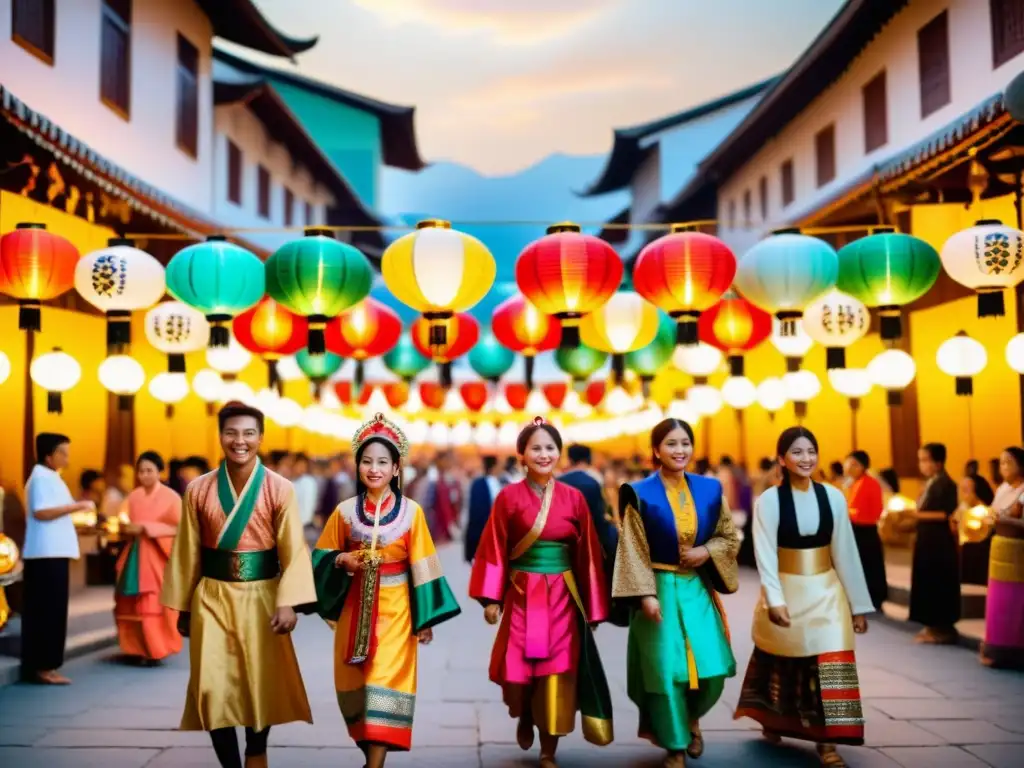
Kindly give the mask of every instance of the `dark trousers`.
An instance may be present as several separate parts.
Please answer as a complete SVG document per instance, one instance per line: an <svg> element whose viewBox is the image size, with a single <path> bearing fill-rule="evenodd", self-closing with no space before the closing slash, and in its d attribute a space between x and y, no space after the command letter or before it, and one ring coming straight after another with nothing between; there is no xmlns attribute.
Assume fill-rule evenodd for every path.
<svg viewBox="0 0 1024 768"><path fill-rule="evenodd" d="M69 560L65 558L41 558L24 560L24 601L22 613L21 648L22 674L27 678L41 672L59 669L63 665L67 631L69 594Z"/></svg>
<svg viewBox="0 0 1024 768"><path fill-rule="evenodd" d="M239 753L236 729L231 727L212 730L210 734L215 753L222 768L242 768L242 762ZM270 727L266 727L263 731L257 732L245 727L246 741L245 756L260 756L266 753Z"/></svg>

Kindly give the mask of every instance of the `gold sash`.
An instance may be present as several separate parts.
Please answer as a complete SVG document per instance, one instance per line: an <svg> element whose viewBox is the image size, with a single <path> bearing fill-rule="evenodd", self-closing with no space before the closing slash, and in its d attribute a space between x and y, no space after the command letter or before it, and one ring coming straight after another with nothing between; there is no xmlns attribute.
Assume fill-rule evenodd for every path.
<svg viewBox="0 0 1024 768"><path fill-rule="evenodd" d="M554 490L555 480L551 478L545 487L539 512L531 528L525 535L513 548L509 556L510 562L518 559L538 541L546 525L550 510Z"/></svg>

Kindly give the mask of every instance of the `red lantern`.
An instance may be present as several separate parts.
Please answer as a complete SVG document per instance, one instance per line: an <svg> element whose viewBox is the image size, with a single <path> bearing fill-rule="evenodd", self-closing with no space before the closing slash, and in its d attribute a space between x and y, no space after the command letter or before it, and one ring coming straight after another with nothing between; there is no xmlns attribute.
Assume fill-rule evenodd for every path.
<svg viewBox="0 0 1024 768"><path fill-rule="evenodd" d="M334 389L335 393L342 405L351 405L353 401L353 386L352 382L344 381L338 381L334 383ZM359 394L355 400L358 405L363 406L367 405L374 389L373 386L364 386L355 388Z"/></svg>
<svg viewBox="0 0 1024 768"><path fill-rule="evenodd" d="M689 229L682 225L673 225L671 233L655 240L641 250L633 266L633 286L638 293L677 321L677 342L686 345L695 345L698 341L698 319L701 313L714 305L730 287L737 271L737 260L732 251L716 237Z"/></svg>
<svg viewBox="0 0 1024 768"><path fill-rule="evenodd" d="M481 381L470 381L462 384L459 390L463 401L468 409L472 412L477 413L481 411L487 402L489 393L486 383Z"/></svg>
<svg viewBox="0 0 1024 768"><path fill-rule="evenodd" d="M524 383L512 382L505 385L505 397L510 406L516 411L523 411L526 407L530 390Z"/></svg>
<svg viewBox="0 0 1024 768"><path fill-rule="evenodd" d="M15 230L0 237L0 292L18 300L20 306L19 317L19 329L26 331L41 331L41 315L40 302L58 297L74 286L75 268L80 256L75 246L64 238L47 231L44 224L30 223L18 223Z"/></svg>
<svg viewBox="0 0 1024 768"><path fill-rule="evenodd" d="M364 375L364 360L384 355L397 345L402 333L402 325L399 316L392 310L376 300L368 297L355 306L329 321L325 327L325 343L328 351L345 358L353 358L356 362L355 381L357 388L362 386Z"/></svg>
<svg viewBox="0 0 1024 768"><path fill-rule="evenodd" d="M492 331L500 344L513 351L524 355L526 364L526 381L528 388L532 389L535 357L538 353L558 348L561 337L561 324L557 319L542 313L521 295L515 295L504 301L496 308L492 318Z"/></svg>
<svg viewBox="0 0 1024 768"><path fill-rule="evenodd" d="M557 409L561 408L568 394L568 385L563 382L546 383L542 388L542 392L552 408Z"/></svg>
<svg viewBox="0 0 1024 768"><path fill-rule="evenodd" d="M731 376L744 376L744 370L742 353L752 349L767 339L772 333L772 316L730 290L724 298L709 310L701 314L699 321L699 338L707 343L720 349L729 356Z"/></svg>
<svg viewBox="0 0 1024 768"><path fill-rule="evenodd" d="M280 382L277 374L276 363L281 357L294 354L306 347L307 331L307 322L305 318L295 315L269 297L264 297L258 304L234 318L232 325L234 336L241 346L265 360L268 366L268 385L272 388L280 388Z"/></svg>
<svg viewBox="0 0 1024 768"><path fill-rule="evenodd" d="M580 343L578 325L580 318L600 308L620 286L624 271L622 262L615 250L606 242L594 236L583 234L579 226L571 223L561 223L548 228L545 236L529 244L519 255L516 265L516 281L525 298L543 313L561 319L563 328L561 344L568 349L578 347Z"/></svg>
<svg viewBox="0 0 1024 768"><path fill-rule="evenodd" d="M419 388L421 402L429 409L440 410L444 405L446 398L446 389L441 385L435 382L425 381L420 383Z"/></svg>
<svg viewBox="0 0 1024 768"><path fill-rule="evenodd" d="M584 394L586 402L592 407L597 407L602 401L606 393L607 386L605 381L595 381L587 384Z"/></svg>
<svg viewBox="0 0 1024 768"><path fill-rule="evenodd" d="M460 313L449 318L440 320L428 320L421 316L413 324L410 330L410 336L414 346L418 352L441 366L441 384L444 389L451 388L451 362L468 353L479 340L479 326L476 320L468 314ZM432 329L437 327L440 322L445 328L446 343L443 347L431 346Z"/></svg>
<svg viewBox="0 0 1024 768"><path fill-rule="evenodd" d="M404 382L399 381L397 382L389 382L381 385L381 389L391 408L397 409L405 405L408 400L409 394L409 386Z"/></svg>

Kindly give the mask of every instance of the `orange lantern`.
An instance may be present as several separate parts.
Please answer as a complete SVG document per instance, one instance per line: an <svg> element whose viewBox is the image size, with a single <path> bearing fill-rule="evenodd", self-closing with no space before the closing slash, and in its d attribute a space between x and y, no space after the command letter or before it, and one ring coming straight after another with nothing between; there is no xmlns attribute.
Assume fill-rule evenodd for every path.
<svg viewBox="0 0 1024 768"><path fill-rule="evenodd" d="M495 309L492 319L492 332L499 342L507 348L524 356L526 365L526 383L528 388L533 389L533 380L535 357L538 353L556 349L559 345L562 333L561 324L557 319L542 313L521 294L517 294L504 301Z"/></svg>
<svg viewBox="0 0 1024 768"><path fill-rule="evenodd" d="M399 381L397 382L390 382L380 385L381 390L391 408L397 409L405 405L408 400L409 394L409 387L405 382Z"/></svg>
<svg viewBox="0 0 1024 768"><path fill-rule="evenodd" d="M367 405L374 389L373 386L356 387L359 396L354 396L353 386L352 382L344 381L336 381L334 384L334 391L339 401L345 406L350 405L355 401L358 405L363 406Z"/></svg>
<svg viewBox="0 0 1024 768"><path fill-rule="evenodd" d="M460 313L445 319L428 319L422 316L415 321L409 331L414 346L419 353L440 365L441 369L440 378L443 389L449 389L452 383L451 374L451 363L459 357L468 353L475 345L479 338L479 326L476 320L468 314ZM436 329L439 324L444 326L446 343L442 346L433 345L430 340L438 338Z"/></svg>
<svg viewBox="0 0 1024 768"><path fill-rule="evenodd" d="M526 407L530 392L530 390L524 383L512 382L505 385L505 397L510 406L516 411L523 411Z"/></svg>
<svg viewBox="0 0 1024 768"><path fill-rule="evenodd" d="M568 394L568 385L563 382L555 382L546 384L542 387L542 391L545 397L551 406L556 409L561 408Z"/></svg>
<svg viewBox="0 0 1024 768"><path fill-rule="evenodd" d="M772 316L734 292L727 292L722 300L709 310L701 314L699 322L699 339L718 348L728 355L731 376L738 377L744 376L743 353L752 349L767 339L772 334Z"/></svg>
<svg viewBox="0 0 1024 768"><path fill-rule="evenodd" d="M429 409L436 410L440 410L444 405L446 397L446 388L435 382L425 381L420 383L419 390L421 402Z"/></svg>
<svg viewBox="0 0 1024 768"><path fill-rule="evenodd" d="M47 231L43 223L18 223L15 230L0 237L0 292L17 300L20 306L19 317L19 329L30 332L41 330L41 301L54 299L74 287L75 270L80 254L73 244L64 238Z"/></svg>
<svg viewBox="0 0 1024 768"><path fill-rule="evenodd" d="M480 412L486 404L488 399L488 388L485 382L479 381L464 382L460 387L459 391L463 401L468 409L474 413Z"/></svg>
<svg viewBox="0 0 1024 768"><path fill-rule="evenodd" d="M325 330L326 350L342 357L355 359L356 363L355 382L357 388L362 386L364 375L364 360L384 355L396 346L401 336L402 326L399 316L392 310L377 300L368 297L355 306L327 323Z"/></svg>
<svg viewBox="0 0 1024 768"><path fill-rule="evenodd" d="M307 319L294 314L268 296L263 298L257 305L235 317L232 326L235 338L241 346L266 361L268 368L268 387L280 389L280 380L277 373L277 361L282 357L295 354L305 347L307 335Z"/></svg>

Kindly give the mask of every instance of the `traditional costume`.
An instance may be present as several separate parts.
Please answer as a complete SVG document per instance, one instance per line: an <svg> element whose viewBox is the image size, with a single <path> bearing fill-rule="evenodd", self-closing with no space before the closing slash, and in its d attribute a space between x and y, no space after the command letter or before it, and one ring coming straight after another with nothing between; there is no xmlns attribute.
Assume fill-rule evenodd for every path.
<svg viewBox="0 0 1024 768"><path fill-rule="evenodd" d="M190 483L185 493L182 517L165 574L161 603L172 610L190 612L190 678L181 729L210 731L244 725L258 734L271 726L295 721L312 722L311 712L290 635L277 635L270 626L277 607L297 607L316 601L311 566L293 486L285 479L257 462L241 493L235 493L225 464Z"/></svg>
<svg viewBox="0 0 1024 768"><path fill-rule="evenodd" d="M140 487L132 491L126 499L130 522L143 529L122 551L116 566L117 572L114 613L118 630L120 648L124 654L156 662L182 650L182 639L177 629L177 611L163 607L160 602L160 594L177 527L181 516L182 498L168 486L159 483L150 491Z"/></svg>
<svg viewBox="0 0 1024 768"><path fill-rule="evenodd" d="M888 589L883 542L878 530L878 523L883 513L883 494L880 482L869 474L865 473L851 484L848 491L848 505L855 538L873 604L877 612L881 611L888 594Z"/></svg>
<svg viewBox="0 0 1024 768"><path fill-rule="evenodd" d="M872 605L843 494L832 486L814 483L809 491L798 491L785 481L780 487L767 489L759 499L754 519L755 550L763 592L755 611L752 634L755 646L742 687L736 718L750 717L775 734L825 744L863 744L864 726L855 658L852 616L872 613ZM787 606L792 626L783 628L770 621L768 608Z"/></svg>
<svg viewBox="0 0 1024 768"><path fill-rule="evenodd" d="M520 718L528 707L534 724L545 734L562 737L574 730L577 708L582 715L584 739L602 746L613 740L612 711L609 690L590 626L608 619L609 607L601 550L587 503L579 491L552 479L542 490L527 479L508 486L499 493L477 549L470 580L470 596L484 604L503 604L503 615L492 652L489 672L490 680L502 686L504 700L513 718Z"/></svg>
<svg viewBox="0 0 1024 768"><path fill-rule="evenodd" d="M689 474L676 486L658 472L641 481L621 486L619 497L622 532L616 556L612 590L613 599L631 602L627 656L627 693L640 710L639 735L672 752L684 751L692 740L692 725L712 708L722 694L725 679L735 675L736 667L724 612L715 590L730 594L738 589L737 551L740 542L719 480ZM681 554L685 548L706 546L711 559L696 571L681 566ZM637 610L640 597L657 597L663 620L655 623Z"/></svg>
<svg viewBox="0 0 1024 768"><path fill-rule="evenodd" d="M1010 513L1021 496L1022 488L1003 483L997 492L993 507L999 516L992 539L986 610L985 636L982 652L983 657L994 666L1006 668L1024 669L1024 528L1010 519Z"/></svg>
<svg viewBox="0 0 1024 768"><path fill-rule="evenodd" d="M460 614L460 609L446 581L421 507L413 499L388 491L377 506L363 494L341 503L327 521L313 554L318 601L316 611L334 627L334 674L338 703L350 735L357 744L384 744L391 750L410 750L417 683L418 633ZM352 453L357 456L362 445L371 438L383 439L393 445L404 459L408 452L408 442L399 428L379 414L355 433ZM363 566L354 576L334 564L339 554L356 551L362 555Z"/></svg>
<svg viewBox="0 0 1024 768"><path fill-rule="evenodd" d="M961 593L959 556L956 536L951 529L950 520L958 506L958 486L944 470L928 480L917 503L918 512L941 512L946 516L940 520L917 520L912 562L909 620L943 632L955 632L955 626L961 617Z"/></svg>

